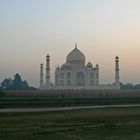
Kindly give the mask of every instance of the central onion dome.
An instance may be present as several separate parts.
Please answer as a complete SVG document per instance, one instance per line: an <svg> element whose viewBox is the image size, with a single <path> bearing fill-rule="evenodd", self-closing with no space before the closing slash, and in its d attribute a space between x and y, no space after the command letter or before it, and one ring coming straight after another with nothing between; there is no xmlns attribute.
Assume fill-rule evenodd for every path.
<svg viewBox="0 0 140 140"><path fill-rule="evenodd" d="M85 55L77 48L77 44L75 44L75 48L67 55L66 62L72 65L77 65L81 66L85 65Z"/></svg>

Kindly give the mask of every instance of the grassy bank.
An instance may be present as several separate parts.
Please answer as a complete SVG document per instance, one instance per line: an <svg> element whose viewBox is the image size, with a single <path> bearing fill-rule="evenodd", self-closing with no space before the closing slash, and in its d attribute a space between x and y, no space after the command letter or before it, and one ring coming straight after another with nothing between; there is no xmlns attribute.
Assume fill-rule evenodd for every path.
<svg viewBox="0 0 140 140"><path fill-rule="evenodd" d="M37 113L39 112L29 113L0 113L0 140L10 140L8 139L17 140L45 140L43 139L52 140L94 140L92 139L99 140L140 140L140 107L131 107L129 108L111 108L95 109L77 110L65 111L43 112Z"/></svg>

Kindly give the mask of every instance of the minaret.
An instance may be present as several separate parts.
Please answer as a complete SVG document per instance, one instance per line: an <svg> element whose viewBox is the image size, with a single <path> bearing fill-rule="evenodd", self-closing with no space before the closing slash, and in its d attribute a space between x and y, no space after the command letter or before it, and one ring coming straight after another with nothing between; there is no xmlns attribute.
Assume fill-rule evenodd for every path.
<svg viewBox="0 0 140 140"><path fill-rule="evenodd" d="M46 85L45 83L46 87L46 88L50 87L50 58L49 53L46 57Z"/></svg>
<svg viewBox="0 0 140 140"><path fill-rule="evenodd" d="M43 64L41 62L40 67L40 90L43 86L44 82L43 75L44 77L43 70Z"/></svg>
<svg viewBox="0 0 140 140"><path fill-rule="evenodd" d="M120 68L119 70L119 58L120 57L116 56L115 61L115 85L120 88L120 81L119 78L120 80L119 72Z"/></svg>
<svg viewBox="0 0 140 140"><path fill-rule="evenodd" d="M99 66L100 65L96 64L96 85L99 85Z"/></svg>

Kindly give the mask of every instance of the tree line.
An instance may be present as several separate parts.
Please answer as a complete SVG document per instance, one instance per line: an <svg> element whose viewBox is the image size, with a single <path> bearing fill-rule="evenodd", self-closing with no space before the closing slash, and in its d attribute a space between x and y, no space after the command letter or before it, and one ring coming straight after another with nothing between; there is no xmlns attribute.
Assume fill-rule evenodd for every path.
<svg viewBox="0 0 140 140"><path fill-rule="evenodd" d="M4 79L1 84L0 89L3 90L33 90L36 88L32 87L29 86L27 81L26 80L22 80L21 76L17 73L16 73L14 77L14 79L8 78Z"/></svg>
<svg viewBox="0 0 140 140"><path fill-rule="evenodd" d="M8 78L4 79L1 84L0 86L0 90L36 90L36 88L32 87L31 88L26 80L22 80L21 76L17 73L16 73L14 77L14 79ZM120 84L120 88L123 90L136 89L140 89L140 84L136 84L134 85L133 83L129 83L125 84L121 82Z"/></svg>
<svg viewBox="0 0 140 140"><path fill-rule="evenodd" d="M120 86L122 90L127 90L132 89L137 90L135 89L140 89L140 84L136 84L134 85L133 83L129 83L123 84L125 83L120 83Z"/></svg>

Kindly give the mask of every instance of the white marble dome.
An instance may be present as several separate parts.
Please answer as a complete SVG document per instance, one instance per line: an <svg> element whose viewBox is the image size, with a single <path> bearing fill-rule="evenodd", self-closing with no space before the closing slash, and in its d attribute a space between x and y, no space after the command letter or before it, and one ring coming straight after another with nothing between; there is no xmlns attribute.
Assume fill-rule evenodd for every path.
<svg viewBox="0 0 140 140"><path fill-rule="evenodd" d="M73 65L85 65L85 60L86 60L85 56L77 47L76 45L75 48L67 55L66 62Z"/></svg>

